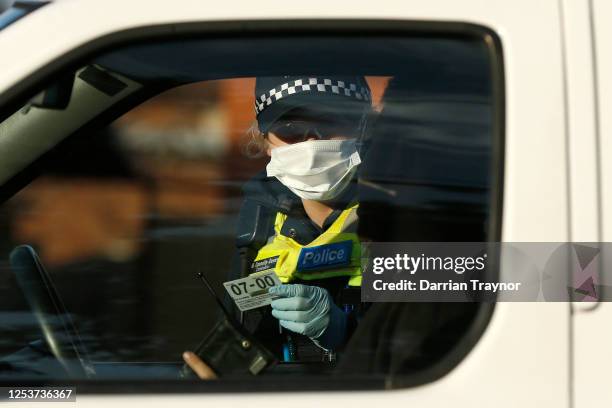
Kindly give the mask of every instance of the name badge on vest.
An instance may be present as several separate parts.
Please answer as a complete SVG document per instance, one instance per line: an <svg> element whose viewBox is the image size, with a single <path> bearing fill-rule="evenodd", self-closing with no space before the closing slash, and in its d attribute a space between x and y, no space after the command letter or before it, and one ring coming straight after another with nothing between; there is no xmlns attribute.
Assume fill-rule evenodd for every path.
<svg viewBox="0 0 612 408"><path fill-rule="evenodd" d="M301 249L298 260L297 267L297 271L305 271L323 269L327 269L340 266L345 266L350 264L350 257L351 255L353 242L350 240L329 244L312 247L305 247Z"/></svg>
<svg viewBox="0 0 612 408"><path fill-rule="evenodd" d="M272 257L253 262L252 266L251 266L253 273L256 273L271 269L274 269L276 265L279 258L279 256L276 256Z"/></svg>

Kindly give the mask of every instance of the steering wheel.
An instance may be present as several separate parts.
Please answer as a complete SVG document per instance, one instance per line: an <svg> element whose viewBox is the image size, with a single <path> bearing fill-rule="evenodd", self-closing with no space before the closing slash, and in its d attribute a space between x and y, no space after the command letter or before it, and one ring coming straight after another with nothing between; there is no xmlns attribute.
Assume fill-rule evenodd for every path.
<svg viewBox="0 0 612 408"><path fill-rule="evenodd" d="M95 376L95 371L89 360L79 335L70 316L67 311L49 275L42 264L37 254L33 248L27 245L22 245L15 248L10 255L10 264L18 285L22 291L42 332L50 351L71 378L81 378Z"/></svg>

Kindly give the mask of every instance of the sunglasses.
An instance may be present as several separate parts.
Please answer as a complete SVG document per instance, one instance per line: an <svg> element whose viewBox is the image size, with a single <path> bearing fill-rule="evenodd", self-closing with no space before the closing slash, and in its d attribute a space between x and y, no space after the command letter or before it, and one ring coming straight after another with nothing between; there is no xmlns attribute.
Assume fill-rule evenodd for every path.
<svg viewBox="0 0 612 408"><path fill-rule="evenodd" d="M289 121L281 121L272 126L269 131L278 137L285 140L289 140L294 143L305 141L309 139L326 140L335 137L357 137L359 128L353 123L334 121L319 121L315 122L311 121L291 120Z"/></svg>

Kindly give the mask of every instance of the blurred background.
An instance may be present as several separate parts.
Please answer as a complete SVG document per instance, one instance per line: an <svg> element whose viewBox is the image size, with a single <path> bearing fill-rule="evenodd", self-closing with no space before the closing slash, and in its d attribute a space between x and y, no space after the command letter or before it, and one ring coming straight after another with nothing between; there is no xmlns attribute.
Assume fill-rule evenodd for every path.
<svg viewBox="0 0 612 408"><path fill-rule="evenodd" d="M41 176L0 207L0 253L8 254L15 245L26 243L35 247L56 283L67 308L74 316L84 341L94 360L115 361L177 361L183 350L196 345L215 321L218 313L215 303L194 275L201 270L211 277L220 295L221 283L232 263L236 222L242 198L241 185L266 166L267 158L248 158L243 151L249 139L249 128L255 125L253 102L254 78L202 82L178 87L150 99L106 127L74 140L55 154ZM6 355L41 336L10 274L3 274L0 283L0 306L3 311L0 355ZM370 76L369 81L377 107L389 78Z"/></svg>

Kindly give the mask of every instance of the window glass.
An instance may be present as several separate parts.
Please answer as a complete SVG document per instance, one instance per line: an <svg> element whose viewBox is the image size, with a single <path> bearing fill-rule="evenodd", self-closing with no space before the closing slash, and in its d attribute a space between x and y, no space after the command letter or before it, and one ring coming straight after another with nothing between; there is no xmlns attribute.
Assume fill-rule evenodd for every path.
<svg viewBox="0 0 612 408"><path fill-rule="evenodd" d="M75 72L71 103L64 109L48 109L41 105L27 105L0 124L0 134L14 150L2 171L2 195L8 198L0 207L0 363L0 378L24 378L155 379L196 378L183 362L183 351L196 350L222 380L254 375L260 381L270 378L320 379L337 373L373 378L414 375L443 362L473 325L481 304L367 304L359 301L360 267L356 249L361 241L484 241L497 239L497 198L492 196L494 182L499 184L494 121L495 102L492 51L480 38L422 37L249 39L169 41L123 48L95 58ZM301 285L299 295L276 294L287 301L278 307L265 304L268 282L253 280L224 287L224 282L271 270L282 283ZM244 312L237 306L248 293L249 301L263 306ZM324 246L338 258L325 259ZM36 255L48 274L42 274Z"/></svg>

